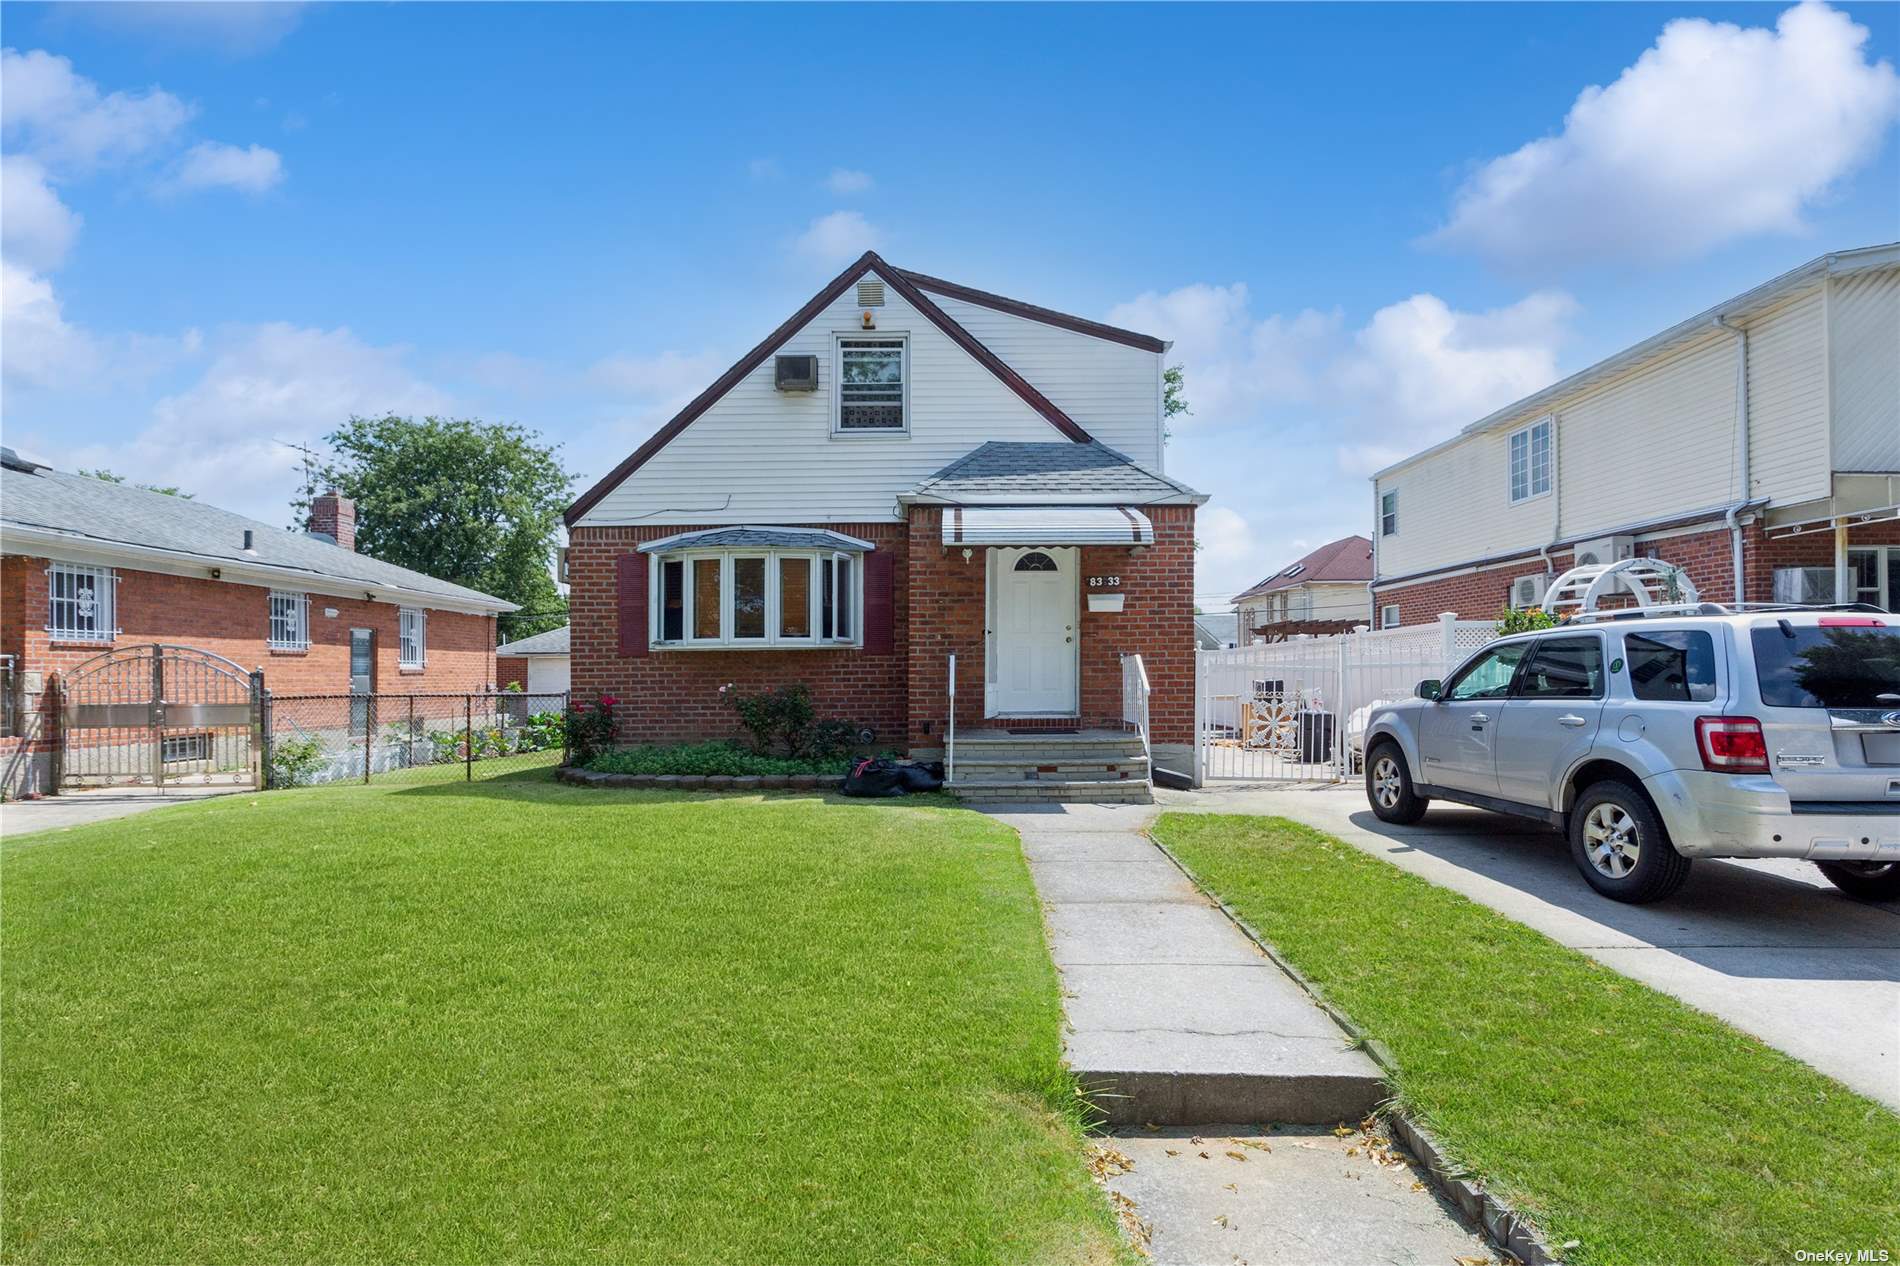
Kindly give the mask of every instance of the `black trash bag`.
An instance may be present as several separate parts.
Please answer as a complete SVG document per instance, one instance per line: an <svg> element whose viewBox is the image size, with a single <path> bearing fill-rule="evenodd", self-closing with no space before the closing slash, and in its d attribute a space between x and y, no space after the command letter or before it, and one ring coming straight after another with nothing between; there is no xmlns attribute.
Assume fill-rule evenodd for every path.
<svg viewBox="0 0 1900 1266"><path fill-rule="evenodd" d="M939 762L899 765L899 770L908 792L932 792L941 790L944 783L944 766Z"/></svg>
<svg viewBox="0 0 1900 1266"><path fill-rule="evenodd" d="M841 783L840 791L847 796L866 797L880 797L901 796L907 793L906 777L895 761L881 759L864 759L856 762Z"/></svg>

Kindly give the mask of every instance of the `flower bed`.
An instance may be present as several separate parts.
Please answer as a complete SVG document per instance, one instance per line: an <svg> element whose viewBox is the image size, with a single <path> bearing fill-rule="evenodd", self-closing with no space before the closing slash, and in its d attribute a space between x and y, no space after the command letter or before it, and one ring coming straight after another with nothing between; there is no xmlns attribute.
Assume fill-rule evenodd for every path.
<svg viewBox="0 0 1900 1266"><path fill-rule="evenodd" d="M699 743L625 748L601 752L584 762L583 767L592 772L631 775L706 776L741 777L809 775L842 777L849 765L849 757L820 760L762 755L724 740Z"/></svg>

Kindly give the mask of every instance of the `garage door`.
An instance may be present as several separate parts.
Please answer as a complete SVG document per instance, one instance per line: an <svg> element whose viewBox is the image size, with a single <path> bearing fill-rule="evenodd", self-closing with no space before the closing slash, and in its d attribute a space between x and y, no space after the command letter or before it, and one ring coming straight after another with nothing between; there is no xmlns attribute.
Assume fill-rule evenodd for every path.
<svg viewBox="0 0 1900 1266"><path fill-rule="evenodd" d="M527 666L526 691L531 694L560 693L568 691L570 687L570 662L568 658L535 656L528 659Z"/></svg>

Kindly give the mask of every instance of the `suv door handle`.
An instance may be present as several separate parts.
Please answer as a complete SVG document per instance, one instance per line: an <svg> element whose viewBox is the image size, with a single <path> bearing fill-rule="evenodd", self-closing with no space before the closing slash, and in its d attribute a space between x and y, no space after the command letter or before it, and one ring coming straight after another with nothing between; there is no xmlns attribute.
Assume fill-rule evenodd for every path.
<svg viewBox="0 0 1900 1266"><path fill-rule="evenodd" d="M1558 723L1567 727L1578 728L1587 724L1586 718L1572 714L1567 714L1558 718Z"/></svg>
<svg viewBox="0 0 1900 1266"><path fill-rule="evenodd" d="M1489 719L1487 714L1481 713L1472 713L1468 718L1469 722L1475 725L1479 725L1487 723Z"/></svg>

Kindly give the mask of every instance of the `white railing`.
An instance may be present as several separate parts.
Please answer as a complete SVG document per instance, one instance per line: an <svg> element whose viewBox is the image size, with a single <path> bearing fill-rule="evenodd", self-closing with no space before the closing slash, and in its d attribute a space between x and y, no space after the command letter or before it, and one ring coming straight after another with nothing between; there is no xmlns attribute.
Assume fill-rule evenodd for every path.
<svg viewBox="0 0 1900 1266"><path fill-rule="evenodd" d="M945 783L953 783L955 779L955 752L956 702L956 656L953 652L948 657L947 680L948 712L945 735Z"/></svg>
<svg viewBox="0 0 1900 1266"><path fill-rule="evenodd" d="M1135 726L1141 738L1144 755L1152 778L1152 749L1149 717L1150 683L1141 654L1125 654L1121 656L1122 672L1122 717L1125 722Z"/></svg>

